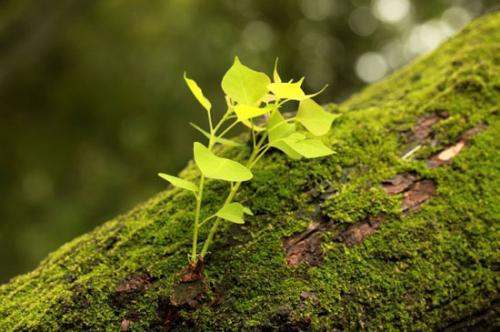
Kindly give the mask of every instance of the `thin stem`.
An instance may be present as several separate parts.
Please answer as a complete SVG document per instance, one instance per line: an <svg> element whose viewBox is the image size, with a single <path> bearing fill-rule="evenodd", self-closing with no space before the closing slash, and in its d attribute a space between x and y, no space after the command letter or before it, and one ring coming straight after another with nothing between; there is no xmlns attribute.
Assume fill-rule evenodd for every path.
<svg viewBox="0 0 500 332"><path fill-rule="evenodd" d="M262 136L256 146L256 150L259 150L262 145L266 139L268 135L267 131L266 133L265 131ZM256 154L258 153L257 151Z"/></svg>
<svg viewBox="0 0 500 332"><path fill-rule="evenodd" d="M196 262L198 258L198 252L197 248L199 233L199 228L206 220L200 224L201 205L203 197L203 193L205 178L206 177L201 173L200 178L198 192L196 196L196 200L195 219L193 227L193 235L192 244L191 261ZM216 129L214 129L212 122L211 115L212 114L208 113L209 124L210 130L210 136L208 144L208 149L211 150L215 142L215 133Z"/></svg>
<svg viewBox="0 0 500 332"><path fill-rule="evenodd" d="M218 136L222 138L228 132L235 126L240 122L238 121L236 121L229 126L219 135Z"/></svg>
<svg viewBox="0 0 500 332"><path fill-rule="evenodd" d="M262 150L257 156L250 166L249 168L251 169L260 159L261 157L265 155L265 153L269 150L270 146L265 146Z"/></svg>
<svg viewBox="0 0 500 332"><path fill-rule="evenodd" d="M253 149L257 148L256 147L256 140L254 128L254 124L252 120L250 120L251 124L251 135L252 137Z"/></svg>
<svg viewBox="0 0 500 332"><path fill-rule="evenodd" d="M226 112L220 120L219 122L215 127L213 131L215 135L216 133L220 128L225 121L227 119L228 115L229 112Z"/></svg>
<svg viewBox="0 0 500 332"><path fill-rule="evenodd" d="M216 232L221 221L221 219L217 217L215 221L209 231L207 238L204 243L200 256L201 258L205 257L212 242L213 242L213 238ZM264 141L267 135L263 135L263 136L257 144L253 150L247 162L247 167L251 168L254 166L256 158L260 158L263 154L259 156L259 152L260 148ZM237 182L233 187L232 185L230 192L227 197L223 205L223 206L231 203L235 196L242 182Z"/></svg>
<svg viewBox="0 0 500 332"><path fill-rule="evenodd" d="M203 190L205 177L201 174L199 185L198 193L196 197L196 201L195 220L193 230L192 250L191 257L191 261L196 263L197 259L197 246L199 230L199 223L201 207L202 198L203 194Z"/></svg>
<svg viewBox="0 0 500 332"><path fill-rule="evenodd" d="M212 135L214 134L214 130L212 120L211 114L212 113L208 112L208 119L209 123L210 133Z"/></svg>
<svg viewBox="0 0 500 332"><path fill-rule="evenodd" d="M232 112L233 114L232 107L233 107L228 99L226 99L227 106L228 108L219 122L216 126L213 131L214 135L215 135L225 121L231 118Z"/></svg>
<svg viewBox="0 0 500 332"><path fill-rule="evenodd" d="M212 219L216 217L216 215L212 215L206 218L202 221L199 223L198 227L200 228L206 223Z"/></svg>
<svg viewBox="0 0 500 332"><path fill-rule="evenodd" d="M210 229L208 236L204 243L200 256L203 258L205 257L207 253L211 243L212 243L214 235L216 232L219 224L221 220L218 216ZM238 190L240 186L241 182L238 182L231 190L224 203L223 206L228 204L231 203Z"/></svg>

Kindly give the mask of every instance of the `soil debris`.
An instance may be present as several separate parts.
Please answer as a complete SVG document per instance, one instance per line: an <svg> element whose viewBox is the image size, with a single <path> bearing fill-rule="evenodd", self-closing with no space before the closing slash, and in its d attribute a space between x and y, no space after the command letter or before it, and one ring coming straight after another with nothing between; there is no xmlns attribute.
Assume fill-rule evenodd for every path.
<svg viewBox="0 0 500 332"><path fill-rule="evenodd" d="M436 190L436 186L433 180L424 179L415 182L404 194L402 206L403 212L415 211L419 209L421 205L435 194Z"/></svg>
<svg viewBox="0 0 500 332"><path fill-rule="evenodd" d="M150 328L153 330L168 331L174 326L178 323L180 317L179 312L180 308L177 307L171 304L169 300L165 298L160 298L158 305L157 314L159 318L159 322Z"/></svg>
<svg viewBox="0 0 500 332"><path fill-rule="evenodd" d="M204 273L203 274L205 265L203 259L199 258L198 263L191 263L179 272L177 282L173 285L171 295L167 298L161 298L158 303L157 313L161 330L169 330L173 327L178 325L181 320L180 311L185 310L191 311L199 307L208 290L208 285Z"/></svg>
<svg viewBox="0 0 500 332"><path fill-rule="evenodd" d="M315 293L307 291L303 291L302 293L301 291L300 298L303 301L309 300L307 299L316 300L317 298L317 297Z"/></svg>
<svg viewBox="0 0 500 332"><path fill-rule="evenodd" d="M476 135L487 128L486 124L482 123L479 123L479 124L472 128L466 131L462 134L461 139L467 142L468 141L470 140Z"/></svg>
<svg viewBox="0 0 500 332"><path fill-rule="evenodd" d="M296 266L303 262L304 262L311 266L316 266L320 264L323 257L321 246L323 235L321 231L325 229L319 222L312 222L304 232L293 235L284 239L283 244L286 254L286 261L289 266Z"/></svg>
<svg viewBox="0 0 500 332"><path fill-rule="evenodd" d="M422 141L429 137L432 132L432 127L438 122L448 117L448 113L445 111L439 111L435 113L424 117L420 119L416 125L412 130L415 138L418 141Z"/></svg>
<svg viewBox="0 0 500 332"><path fill-rule="evenodd" d="M383 181L382 185L387 194L392 195L398 194L406 190L416 181L418 177L414 174L410 173L406 173L404 174L399 174L391 179Z"/></svg>
<svg viewBox="0 0 500 332"><path fill-rule="evenodd" d="M408 173L399 174L392 178L383 182L382 185L387 194L392 195L404 193L402 205L403 212L416 211L421 205L435 194L436 188L434 181L426 179L420 179L416 174Z"/></svg>
<svg viewBox="0 0 500 332"><path fill-rule="evenodd" d="M137 273L130 276L117 285L114 295L111 297L112 305L118 308L122 308L132 301L139 295L143 293L150 285L154 280L149 274L145 273Z"/></svg>
<svg viewBox="0 0 500 332"><path fill-rule="evenodd" d="M474 137L477 134L486 128L486 124L480 124L464 132L457 143L453 145L448 147L440 152L429 159L427 164L429 168L435 168L444 164L451 162L451 160L459 154L466 145L468 141Z"/></svg>
<svg viewBox="0 0 500 332"><path fill-rule="evenodd" d="M123 331L128 331L130 327L131 323L131 321L127 319L123 319L120 325L120 331L125 332Z"/></svg>
<svg viewBox="0 0 500 332"><path fill-rule="evenodd" d="M432 126L439 122L442 118L437 114L431 114L433 115L426 116L420 119L417 124L412 130L413 130L413 134L418 141L422 141L427 138L430 134L432 130Z"/></svg>
<svg viewBox="0 0 500 332"><path fill-rule="evenodd" d="M378 216L374 217L370 217L365 221L364 221L351 225L345 230L338 235L336 239L344 243L348 246L352 246L363 242L365 238L376 232L384 218L383 216Z"/></svg>
<svg viewBox="0 0 500 332"><path fill-rule="evenodd" d="M133 275L126 279L122 282L116 287L116 293L120 295L124 294L128 294L145 291L149 285L152 281L152 277L146 273L137 274Z"/></svg>
<svg viewBox="0 0 500 332"><path fill-rule="evenodd" d="M172 293L170 297L170 303L174 306L178 307L185 306L192 308L196 308L208 290L208 288L203 271L204 271L204 261L200 258L197 263L191 263L179 273L180 275L179 281L174 285Z"/></svg>

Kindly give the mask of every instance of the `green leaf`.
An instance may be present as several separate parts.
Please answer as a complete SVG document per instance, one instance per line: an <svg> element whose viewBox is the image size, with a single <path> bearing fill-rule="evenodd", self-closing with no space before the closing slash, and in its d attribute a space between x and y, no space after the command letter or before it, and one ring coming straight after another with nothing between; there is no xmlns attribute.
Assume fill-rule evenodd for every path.
<svg viewBox="0 0 500 332"><path fill-rule="evenodd" d="M158 173L159 176L173 185L173 186L188 190L193 192L197 192L198 190L197 186L193 183L191 182L175 176L170 175L163 173Z"/></svg>
<svg viewBox="0 0 500 332"><path fill-rule="evenodd" d="M248 168L237 162L226 158L222 158L217 156L202 144L198 142L194 142L194 160L203 175L210 178L234 182L240 182L250 180L253 176L251 172Z"/></svg>
<svg viewBox="0 0 500 332"><path fill-rule="evenodd" d="M299 122L311 133L316 136L321 136L326 134L329 130L333 121L340 115L327 112L318 104L314 100L310 99L307 99L300 102L298 111L295 119Z"/></svg>
<svg viewBox="0 0 500 332"><path fill-rule="evenodd" d="M290 82L286 83L282 82L274 83L269 84L268 89L270 91L275 95L276 99L284 99L301 101L304 100L309 99L321 93L326 89L327 85L326 85L319 91L315 93L311 94L307 94L302 90L301 86L303 82L304 78L302 78L296 82Z"/></svg>
<svg viewBox="0 0 500 332"><path fill-rule="evenodd" d="M282 82L277 69L278 65L278 58L276 58L273 73L273 79L275 83L280 83Z"/></svg>
<svg viewBox="0 0 500 332"><path fill-rule="evenodd" d="M271 144L271 146L280 150L286 154L286 155L292 159L297 160L301 159L303 157L302 156L290 147L285 141L281 140L280 140Z"/></svg>
<svg viewBox="0 0 500 332"><path fill-rule="evenodd" d="M282 151L283 152L292 159L297 160L302 158L302 155L300 154L292 148L291 144L294 144L299 141L305 139L305 138L304 134L294 132L289 135L285 137L282 137L272 142L270 142L270 146L274 147Z"/></svg>
<svg viewBox="0 0 500 332"><path fill-rule="evenodd" d="M233 108L239 120L241 121L256 117L263 115L267 113L271 110L271 107L266 107L260 108L255 106L251 106L242 104L239 104Z"/></svg>
<svg viewBox="0 0 500 332"><path fill-rule="evenodd" d="M226 95L230 97L234 101L240 104L251 105L256 105L267 92L267 87L271 82L268 76L264 73L255 71L245 66L239 61L238 57L235 57L234 63L224 76L222 80L222 88Z"/></svg>
<svg viewBox="0 0 500 332"><path fill-rule="evenodd" d="M267 123L267 127L269 138L269 142L271 143L288 136L295 132L296 128L295 124L286 122L284 118L278 110L275 110L271 115Z"/></svg>
<svg viewBox="0 0 500 332"><path fill-rule="evenodd" d="M239 224L244 224L244 214L253 215L252 211L248 208L237 202L233 202L225 205L216 213L216 216L228 221Z"/></svg>
<svg viewBox="0 0 500 332"><path fill-rule="evenodd" d="M310 158L314 158L326 156L334 153L331 149L324 145L322 141L318 139L306 138L306 136L300 133L296 132L288 136L280 139L274 142L270 143L270 145L281 150L293 159L300 159L300 157Z"/></svg>
<svg viewBox="0 0 500 332"><path fill-rule="evenodd" d="M272 92L276 97L278 99L302 100L307 98L304 92L301 87L304 77L295 83L291 82L287 83L281 82L272 83L268 85L268 90Z"/></svg>
<svg viewBox="0 0 500 332"><path fill-rule="evenodd" d="M220 137L215 137L215 142L223 145L236 147L238 146L242 146L243 144L236 142L232 140L227 139ZM190 123L191 126L197 130L202 134L208 139L210 139L210 134L206 131L201 128L195 124L194 123Z"/></svg>
<svg viewBox="0 0 500 332"><path fill-rule="evenodd" d="M314 158L326 156L330 155L334 153L331 149L324 145L322 141L318 139L311 139L307 138L302 140L298 139L285 139L284 141L295 151L302 156L309 159Z"/></svg>
<svg viewBox="0 0 500 332"><path fill-rule="evenodd" d="M186 82L189 88L195 97L205 109L209 112L210 112L211 108L211 104L209 100L205 97L201 89L195 81L187 77L186 73L184 73L184 79Z"/></svg>

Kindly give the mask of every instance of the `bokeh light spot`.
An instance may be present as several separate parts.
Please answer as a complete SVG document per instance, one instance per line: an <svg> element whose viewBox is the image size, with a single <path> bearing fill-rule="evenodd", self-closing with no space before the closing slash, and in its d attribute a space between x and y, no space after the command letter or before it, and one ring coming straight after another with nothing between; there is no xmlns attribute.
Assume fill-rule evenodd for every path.
<svg viewBox="0 0 500 332"><path fill-rule="evenodd" d="M407 44L407 51L411 54L416 55L433 50L444 40L453 34L454 30L448 25L444 22L440 20L432 20L417 26L413 28L410 34Z"/></svg>
<svg viewBox="0 0 500 332"><path fill-rule="evenodd" d="M245 28L242 33L242 41L246 48L253 51L264 51L268 49L271 45L273 43L274 35L272 28L266 23L261 21L251 21Z"/></svg>
<svg viewBox="0 0 500 332"><path fill-rule="evenodd" d="M471 16L468 11L463 8L456 6L451 7L444 12L442 16L443 21L444 21L455 30L458 30L465 26L471 19Z"/></svg>
<svg viewBox="0 0 500 332"><path fill-rule="evenodd" d="M384 77L388 70L388 65L385 59L381 54L374 52L367 52L359 57L356 63L356 72L359 78L365 82L370 83L378 80Z"/></svg>
<svg viewBox="0 0 500 332"><path fill-rule="evenodd" d="M370 9L367 7L359 7L352 12L349 17L349 26L353 32L360 36L368 36L372 34L378 26L378 22L373 16Z"/></svg>
<svg viewBox="0 0 500 332"><path fill-rule="evenodd" d="M300 3L302 12L306 18L311 20L320 21L326 19L332 12L334 8L335 2L334 0L302 0Z"/></svg>
<svg viewBox="0 0 500 332"><path fill-rule="evenodd" d="M407 0L377 0L373 2L373 7L374 15L379 19L384 22L391 23L396 23L402 20L409 14L410 8L410 2Z"/></svg>

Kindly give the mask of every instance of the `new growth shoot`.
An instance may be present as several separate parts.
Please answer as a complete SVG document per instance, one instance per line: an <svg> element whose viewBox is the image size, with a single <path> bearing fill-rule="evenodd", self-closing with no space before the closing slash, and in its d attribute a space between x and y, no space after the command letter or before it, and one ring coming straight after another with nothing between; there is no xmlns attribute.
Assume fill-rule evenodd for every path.
<svg viewBox="0 0 500 332"><path fill-rule="evenodd" d="M328 133L333 121L340 115L327 112L317 103L312 98L325 89L313 94L306 94L301 87L304 78L297 81L282 82L277 70L277 61L274 66L273 81L264 73L253 70L243 65L236 56L233 64L223 77L221 86L225 96L227 109L218 122L214 123L211 103L204 95L197 83L184 74L184 79L193 95L205 110L208 118L208 131L192 124L194 128L200 131L209 141L205 144L194 142L193 146L194 160L200 172L196 183L160 172L159 176L175 186L193 192L196 201L190 260L193 264L206 256L221 222L229 222L240 224L245 223L245 215L252 215L252 210L236 201L236 195L242 183L253 179L252 169L271 147L280 150L292 159L315 158L331 155L333 151L322 142L320 137ZM252 142L252 151L244 163L218 156L214 153L214 145L219 144L238 147L240 144L224 137L239 123L248 128ZM227 197L220 209L202 220L201 215L203 201L204 187L207 179L229 182ZM285 118L281 112L283 105L290 102L298 102L298 109L294 117ZM207 227L208 234L201 247L198 246L200 242L199 236L201 227Z"/></svg>

